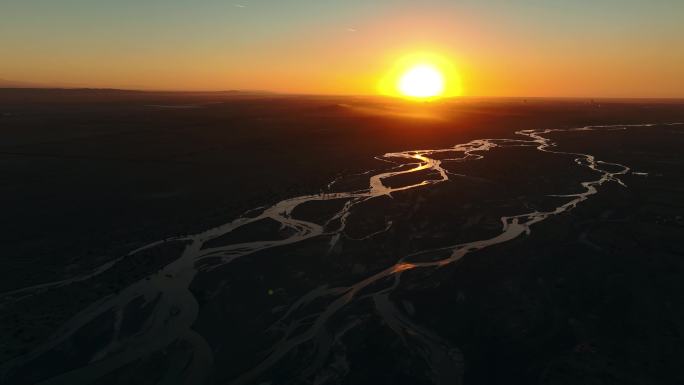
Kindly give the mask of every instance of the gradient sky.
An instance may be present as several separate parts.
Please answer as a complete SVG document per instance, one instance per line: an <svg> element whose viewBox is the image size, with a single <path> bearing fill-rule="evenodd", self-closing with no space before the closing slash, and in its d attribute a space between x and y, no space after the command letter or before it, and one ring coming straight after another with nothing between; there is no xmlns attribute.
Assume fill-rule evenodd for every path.
<svg viewBox="0 0 684 385"><path fill-rule="evenodd" d="M0 79L74 86L188 90L215 90L242 89L325 94L374 94L378 81L401 56L417 52L435 52L452 60L460 75L466 96L547 96L684 97L684 0L461 0L115 0L0 0Z"/></svg>

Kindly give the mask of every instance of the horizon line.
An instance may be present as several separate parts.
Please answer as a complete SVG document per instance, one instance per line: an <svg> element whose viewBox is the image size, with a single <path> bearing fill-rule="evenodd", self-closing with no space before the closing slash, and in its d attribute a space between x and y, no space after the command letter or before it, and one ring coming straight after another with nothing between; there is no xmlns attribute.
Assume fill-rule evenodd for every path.
<svg viewBox="0 0 684 385"><path fill-rule="evenodd" d="M213 90L169 89L146 89L107 87L29 87L4 87L0 86L0 90L7 91L31 90L34 91L103 91L145 93L182 93L191 94L212 93L216 94L223 93L229 93L258 96L259 95L283 96L316 97L375 97L395 99L402 99L400 98L387 95L377 94L348 94L297 92L289 92L262 90L249 90L237 89ZM441 98L443 100L466 99L566 99L570 100L575 99L591 99L604 100L608 99L619 100L684 100L684 95L680 96L572 96L550 95L526 96L470 95L457 96Z"/></svg>

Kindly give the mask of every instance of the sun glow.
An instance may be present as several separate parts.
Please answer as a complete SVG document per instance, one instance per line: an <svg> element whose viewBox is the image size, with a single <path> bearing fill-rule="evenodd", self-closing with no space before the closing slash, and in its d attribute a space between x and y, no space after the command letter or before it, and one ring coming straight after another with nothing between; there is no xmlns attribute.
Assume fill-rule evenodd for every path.
<svg viewBox="0 0 684 385"><path fill-rule="evenodd" d="M437 69L430 65L419 65L410 69L399 78L398 85L399 90L404 96L419 98L428 98L440 96L444 91L444 78L441 72Z"/></svg>
<svg viewBox="0 0 684 385"><path fill-rule="evenodd" d="M431 100L439 98L461 96L462 92L459 75L450 61L441 56L429 53L420 53L402 57L382 79L379 84L379 92L384 95L399 97L420 101Z"/></svg>

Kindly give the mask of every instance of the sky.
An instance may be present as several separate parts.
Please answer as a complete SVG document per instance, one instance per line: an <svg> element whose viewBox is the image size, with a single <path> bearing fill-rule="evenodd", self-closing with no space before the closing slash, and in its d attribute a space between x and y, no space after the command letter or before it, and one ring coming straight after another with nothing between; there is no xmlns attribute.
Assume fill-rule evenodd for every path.
<svg viewBox="0 0 684 385"><path fill-rule="evenodd" d="M0 79L67 86L175 90L263 90L293 93L328 94L375 94L379 81L403 57L422 51L442 56L452 64L464 96L655 97L684 97L684 0L290 0L0 0Z"/></svg>

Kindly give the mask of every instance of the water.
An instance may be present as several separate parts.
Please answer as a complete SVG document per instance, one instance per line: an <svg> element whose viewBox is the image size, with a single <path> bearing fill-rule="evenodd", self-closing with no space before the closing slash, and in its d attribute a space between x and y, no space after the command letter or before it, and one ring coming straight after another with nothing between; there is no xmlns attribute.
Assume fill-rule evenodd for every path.
<svg viewBox="0 0 684 385"><path fill-rule="evenodd" d="M500 218L501 228L496 235L482 239L424 250L398 257L393 265L346 286L329 287L325 285L315 288L280 310L281 318L264 332L279 333L280 337L258 365L245 369L233 384L254 383L297 348L305 344L314 345L315 356L297 371L302 378L315 378L319 383L332 382L344 375L345 370L326 372L325 367L345 368L345 356L332 353L334 344L360 324L357 320L332 329L331 321L345 308L360 301L371 301L377 313L397 336L417 350L431 371L430 379L436 384L459 384L463 373L463 357L458 348L412 321L410 315L391 300L390 295L401 283L402 273L417 269L431 271L457 262L467 255L530 233L535 225L572 209L598 192L600 185L611 182L624 185L620 177L630 172L629 166L597 160L594 155L559 151L547 134L572 131L626 130L630 127L648 127L656 124L593 126L570 129L523 130L516 133L523 139L480 139L442 149L414 150L389 153L377 158L389 164L384 170L371 170L354 176L367 178L368 187L362 190L322 193L289 198L268 207L251 210L252 216L245 216L195 235L172 238L150 244L129 254L156 247L168 241L188 241L189 245L179 258L155 273L123 289L119 294L93 303L64 324L54 337L34 351L0 366L3 381L13 381L16 375L56 349L65 346L76 333L107 314L114 316L114 331L89 358L87 365L65 373L57 373L40 384L85 384L180 341L189 346L192 354L183 368L169 368L168 383L200 384L212 370L213 352L203 337L191 328L198 318L199 304L189 288L195 279L205 273L228 268L236 261L264 251L321 237L328 239L328 250L333 250L347 229L350 214L361 215L365 203L405 190L427 190L458 177L443 166L443 162L468 162L480 159L498 148L521 147L558 156L572 157L577 165L592 171L593 179L580 182L581 191L567 194L561 191L554 195L561 203L547 211L534 210ZM209 247L208 242L263 220L276 221L287 236L274 240L252 241ZM103 265L90 273L64 280L24 288L0 295L0 302L18 301L50 289L94 278L116 265L122 258ZM346 203L322 224L296 219L291 213L305 203L341 200ZM127 312L136 312L141 305L152 308L146 318L141 320L136 333L121 333L121 324ZM425 176L409 183L388 185L387 180L404 176ZM369 239L391 229L393 224L389 219L381 229L357 240ZM340 180L334 180L327 187L332 190ZM315 303L318 310L306 312ZM438 159L451 153L457 156Z"/></svg>

